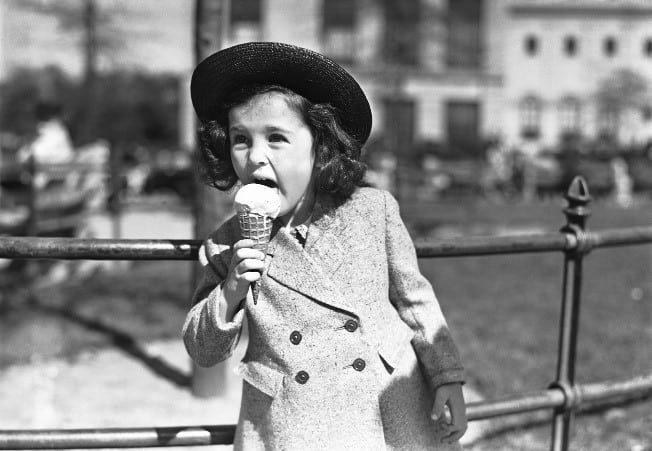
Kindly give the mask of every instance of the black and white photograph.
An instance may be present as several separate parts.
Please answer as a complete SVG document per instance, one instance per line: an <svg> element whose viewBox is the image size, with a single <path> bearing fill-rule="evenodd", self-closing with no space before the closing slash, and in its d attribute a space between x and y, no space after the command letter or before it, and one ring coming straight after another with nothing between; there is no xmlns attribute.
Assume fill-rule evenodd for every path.
<svg viewBox="0 0 652 451"><path fill-rule="evenodd" d="M109 450L130 449L282 451L652 451L652 0L0 0L0 450Z"/></svg>

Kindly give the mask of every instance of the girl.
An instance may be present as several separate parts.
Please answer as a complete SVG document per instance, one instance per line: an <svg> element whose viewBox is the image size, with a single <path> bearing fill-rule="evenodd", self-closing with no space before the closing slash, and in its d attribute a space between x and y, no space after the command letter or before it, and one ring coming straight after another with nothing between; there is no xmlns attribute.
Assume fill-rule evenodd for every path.
<svg viewBox="0 0 652 451"><path fill-rule="evenodd" d="M371 130L371 113L367 99L354 78L334 62L310 50L279 43L249 43L219 51L196 66L191 85L192 102L201 121L200 136L204 176L209 184L222 190L254 182L274 187L281 197L281 208L266 255L252 247L253 241L240 238L237 218L231 218L208 238L200 250L200 260L205 269L205 279L196 291L183 330L186 349L197 364L209 367L231 356L246 318L249 329L248 349L237 370L244 378L240 416L234 441L235 449L344 449L367 450L396 449L459 449L458 441L467 427L462 391L463 369L432 288L419 271L414 246L399 215L398 204L389 193L364 186L360 151ZM249 285L260 280L258 303L253 303Z"/></svg>

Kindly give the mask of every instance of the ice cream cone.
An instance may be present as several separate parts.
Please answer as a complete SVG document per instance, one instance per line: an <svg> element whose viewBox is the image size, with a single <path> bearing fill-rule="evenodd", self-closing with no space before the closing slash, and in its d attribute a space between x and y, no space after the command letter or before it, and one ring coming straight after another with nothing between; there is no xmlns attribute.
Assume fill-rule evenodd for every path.
<svg viewBox="0 0 652 451"><path fill-rule="evenodd" d="M279 215L281 202L278 190L266 185L255 183L250 183L241 187L236 194L234 200L234 206L238 216L240 229L242 238L246 239L250 239L254 241L254 248L258 249L266 254L268 244L271 238L272 226L273 220ZM252 283L252 292L254 305L257 301L259 290L259 283Z"/></svg>
<svg viewBox="0 0 652 451"><path fill-rule="evenodd" d="M273 218L267 216L245 211L238 212L239 225L242 238L246 239L250 239L254 241L254 248L266 253L268 244L271 237ZM257 303L258 294L260 289L259 282L254 282L251 287L254 304Z"/></svg>

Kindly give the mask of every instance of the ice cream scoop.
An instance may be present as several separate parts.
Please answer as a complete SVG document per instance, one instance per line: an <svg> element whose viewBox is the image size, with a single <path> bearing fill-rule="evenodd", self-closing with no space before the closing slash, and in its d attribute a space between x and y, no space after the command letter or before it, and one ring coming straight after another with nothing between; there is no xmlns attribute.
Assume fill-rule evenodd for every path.
<svg viewBox="0 0 652 451"><path fill-rule="evenodd" d="M280 199L277 190L268 186L256 183L250 183L241 187L236 194L234 200L234 206L237 212L245 211L273 218L276 218L280 212Z"/></svg>
<svg viewBox="0 0 652 451"><path fill-rule="evenodd" d="M258 249L265 253L271 237L272 227L273 220L277 217L280 212L280 198L276 189L260 184L253 183L242 186L236 194L234 200L234 207L238 215L239 225L242 238L254 240L254 248ZM258 283L254 282L251 287L254 304L257 303L258 294L260 288Z"/></svg>

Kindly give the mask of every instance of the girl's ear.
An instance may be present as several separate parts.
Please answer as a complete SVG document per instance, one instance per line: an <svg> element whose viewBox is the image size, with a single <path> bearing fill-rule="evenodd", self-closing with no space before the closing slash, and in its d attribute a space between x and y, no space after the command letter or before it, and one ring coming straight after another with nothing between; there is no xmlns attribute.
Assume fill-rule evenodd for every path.
<svg viewBox="0 0 652 451"><path fill-rule="evenodd" d="M313 172L322 168L324 164L323 158L324 152L323 146L315 140L313 144L314 161L313 168Z"/></svg>

